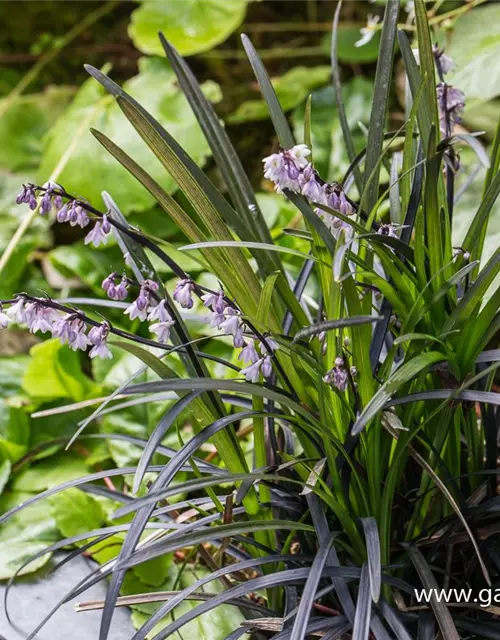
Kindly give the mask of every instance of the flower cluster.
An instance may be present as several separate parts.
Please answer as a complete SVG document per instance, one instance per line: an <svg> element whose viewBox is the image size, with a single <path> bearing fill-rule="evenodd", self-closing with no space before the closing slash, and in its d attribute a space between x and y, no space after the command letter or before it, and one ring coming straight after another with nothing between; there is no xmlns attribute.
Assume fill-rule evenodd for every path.
<svg viewBox="0 0 500 640"><path fill-rule="evenodd" d="M116 285L116 282L119 277L118 273L112 273L103 280L102 284L102 288L106 293L109 298L113 300L124 301L127 297L128 293L127 289L128 281L127 277L123 275L118 285Z"/></svg>
<svg viewBox="0 0 500 640"><path fill-rule="evenodd" d="M177 282L172 297L183 309L191 309L194 305L193 294L199 295L209 311L208 320L211 327L219 329L232 338L234 347L241 349L239 357L247 366L241 371L248 381L256 382L261 374L267 379L272 373L272 356L278 345L271 338L260 335L246 322L235 304L227 300L222 289L200 295L200 288L187 276ZM92 327L87 335L87 324L96 325L81 313L20 294L6 312L0 307L0 327L5 328L11 321L27 325L30 331L50 332L73 350L85 350L90 347L89 357L113 357L106 344L111 328L107 321ZM85 243L97 246L107 242L112 224L107 214L99 212L82 199L75 198L55 183L48 183L41 187L30 183L25 185L17 198L18 204L27 203L33 211L39 206L40 213L45 215L56 209L56 221L84 228L94 221L93 227L85 238ZM266 175L276 183L277 190L289 189L302 193L349 215L352 211L343 194L322 183L307 159L310 152L306 145L297 145L293 149L275 154L266 160ZM138 297L124 310L131 320L150 321L149 328L159 343L166 344L170 338L171 328L176 324L168 310L168 302L158 296L159 284L148 279L139 284L124 275L113 272L102 281L102 288L111 300L125 301L131 285L139 288ZM127 254L124 261L128 265Z"/></svg>
<svg viewBox="0 0 500 640"><path fill-rule="evenodd" d="M258 350L255 346L255 337L244 337L248 330L238 310L227 303L223 289L216 292L208 292L201 297L204 304L210 311L208 318L210 326L222 330L224 334L232 336L234 348L242 348L238 358L249 365L240 371L249 382L257 382L261 373L266 378L270 376L272 372L271 353L278 349L277 343L270 338L265 338L265 344L258 340Z"/></svg>
<svg viewBox="0 0 500 640"><path fill-rule="evenodd" d="M449 72L455 68L454 61L435 45L433 47L433 53L440 81L437 86L437 94L440 125L440 129L443 136L449 136L455 124L459 124L465 107L465 94L459 89L447 84L444 80L444 76Z"/></svg>
<svg viewBox="0 0 500 640"><path fill-rule="evenodd" d="M135 300L125 309L125 314L129 315L131 320L138 319L142 322L148 320L154 323L149 326L150 331L156 335L157 339L160 343L165 344L169 341L171 329L175 322L168 311L166 299L158 299L157 292L160 286L155 282L146 278L141 284L139 288L139 293ZM124 300L127 296L127 288L129 281L127 277L123 275L118 285L114 284L120 276L116 273L112 273L102 282L102 287L111 299L120 300Z"/></svg>
<svg viewBox="0 0 500 640"><path fill-rule="evenodd" d="M285 188L295 193L299 193L318 205L324 205L340 213L344 216L350 216L354 213L354 209L347 199L342 187L337 184L325 183L307 159L311 152L305 144L299 144L288 150L282 150L263 159L264 167L264 177L274 182L276 191L281 194ZM320 208L316 208L315 212L323 221L336 238L342 231L347 240L352 239L353 233L352 226L340 218L330 214Z"/></svg>
<svg viewBox="0 0 500 640"><path fill-rule="evenodd" d="M5 312L0 304L0 327L5 328L11 323L26 325L30 332L51 333L54 338L58 338L63 344L67 344L74 351L80 350L86 351L88 346L92 346L89 357L111 358L112 354L107 346L107 339L110 329L109 323L105 322L91 328L87 336L87 323L79 312L65 312L53 307L49 301L28 298L20 294Z"/></svg>
<svg viewBox="0 0 500 640"><path fill-rule="evenodd" d="M335 359L334 367L324 376L323 381L341 392L345 392L348 386L349 378L349 374L353 379L357 374L357 368L353 365L348 372L343 357L338 356Z"/></svg>
<svg viewBox="0 0 500 640"><path fill-rule="evenodd" d="M48 182L42 187L31 184L24 184L16 199L17 204L27 203L33 211L38 206L37 195L41 195L39 211L41 215L46 215L54 209L56 210L56 220L60 223L68 223L72 226L78 226L83 229L91 223L88 203L82 200L69 197L59 184ZM104 214L94 225L85 238L85 244L92 244L97 247L108 242L111 226L108 216ZM67 202L63 202L66 197Z"/></svg>

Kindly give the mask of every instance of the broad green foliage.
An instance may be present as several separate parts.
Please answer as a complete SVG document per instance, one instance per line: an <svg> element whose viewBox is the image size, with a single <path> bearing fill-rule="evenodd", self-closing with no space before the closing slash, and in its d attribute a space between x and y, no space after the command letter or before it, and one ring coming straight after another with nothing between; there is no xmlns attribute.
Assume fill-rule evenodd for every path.
<svg viewBox="0 0 500 640"><path fill-rule="evenodd" d="M450 38L450 44L447 51L456 63L456 69L450 76L450 82L456 86L460 86L468 98L474 98L485 102L500 95L500 66L498 62L500 54L500 7L497 3L493 3L488 6L479 8L466 14L456 22Z"/></svg>
<svg viewBox="0 0 500 640"><path fill-rule="evenodd" d="M32 359L24 375L23 382L23 387L26 392L35 398L46 401L58 398L69 398L77 401L89 396L96 388L93 382L81 371L79 355L63 345L57 340L50 340L34 346L31 350Z"/></svg>
<svg viewBox="0 0 500 640"><path fill-rule="evenodd" d="M247 0L184 0L180 2L173 0L165 0L161 2L154 0L143 0L140 7L132 13L129 34L137 48L150 55L163 55L163 50L158 39L158 31L163 32L165 36L182 54L187 56L206 51L222 42L241 25L246 13Z"/></svg>
<svg viewBox="0 0 500 640"><path fill-rule="evenodd" d="M106 190L113 194L123 212L144 211L152 207L154 200L102 147L87 130L93 126L104 132L130 154L170 192L175 190L175 185L130 126L124 122L119 108L93 80L89 80L80 89L70 106L58 120L46 137L42 163L38 172L39 181L43 182L50 176L76 132L82 127L81 139L59 178L60 182L70 190L83 195L95 204L101 203L101 191ZM210 152L194 117L176 83L174 74L164 60L142 58L140 62L139 74L126 83L126 89L137 97L147 95L146 107L179 141L195 161L203 165ZM209 95L217 100L217 93L212 82L208 87Z"/></svg>
<svg viewBox="0 0 500 640"><path fill-rule="evenodd" d="M43 148L43 137L64 110L72 97L73 92L71 88L59 87L50 87L43 93L24 96L14 101L0 119L0 138L2 142L0 146L0 167L14 171L36 169L42 159ZM4 101L0 100L0 110Z"/></svg>
<svg viewBox="0 0 500 640"><path fill-rule="evenodd" d="M5 524L0 525L0 580L4 580L12 576L18 567L31 557L59 539L59 535L55 521L46 505L38 503L17 514ZM33 495L15 491L0 497L0 514L27 499ZM50 555L46 554L27 566L20 574L24 574L34 572L42 566L49 560Z"/></svg>
<svg viewBox="0 0 500 640"><path fill-rule="evenodd" d="M236 607L223 606L203 615L185 625L180 632L176 632L171 636L172 640L223 640L245 619ZM177 583L176 588L181 589L210 573L205 569L199 567L193 568L189 566L179 575L174 567L166 583L161 586L161 590L169 590L173 582ZM197 606L200 602L192 601L186 601L176 608L175 614L170 614L157 625L147 638L151 638L174 620ZM149 605L132 606L134 611L132 617L133 624L138 628L146 622L150 614L159 606ZM209 593L219 593L223 590L218 582L210 583L210 589L205 589Z"/></svg>
<svg viewBox="0 0 500 640"><path fill-rule="evenodd" d="M97 529L105 524L106 519L104 510L95 498L76 488L73 488L49 498L49 503L52 516L54 519L57 527L64 538L68 538L87 531Z"/></svg>
<svg viewBox="0 0 500 640"><path fill-rule="evenodd" d="M319 66L311 69L304 66L300 66L292 69L272 81L283 111L289 111L304 101L312 90L327 83L330 77L330 68L326 66ZM243 102L232 115L227 119L230 124L240 124L245 122L262 120L268 118L268 111L265 102L261 98Z"/></svg>

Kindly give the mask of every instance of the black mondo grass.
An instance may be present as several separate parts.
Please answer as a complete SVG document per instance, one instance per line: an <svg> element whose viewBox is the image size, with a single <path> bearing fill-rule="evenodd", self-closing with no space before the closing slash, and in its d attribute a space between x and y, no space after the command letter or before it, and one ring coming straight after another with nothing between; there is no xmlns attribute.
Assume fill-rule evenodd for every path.
<svg viewBox="0 0 500 640"><path fill-rule="evenodd" d="M367 639L456 638L498 638L499 594L494 589L500 578L498 471L500 286L500 248L485 260L484 235L500 190L500 125L489 156L479 136L453 132L464 106L460 88L447 84L442 51L432 43L424 0L415 0L417 56L398 25L400 2L389 0L385 5L370 121L363 149L348 127L337 55L339 4L334 20L332 75L350 166L345 183L329 182L314 167L314 149L295 137L259 53L246 35L241 39L276 132L277 150L264 158L265 184L294 206L301 225L283 238L301 241L289 246L271 233L230 138L187 63L161 33L161 45L210 146L222 181L212 181L162 125L112 80L92 66L86 69L116 100L124 117L178 185L182 197L173 197L110 138L95 129L92 133L105 149L144 186L187 239L180 255L194 255L216 286L187 272L177 252L127 222L112 194L103 193L104 206L69 192L57 183L25 184L17 200L46 215L56 209L56 221L86 228L86 243L98 246L114 234L124 259L101 285L111 301L126 303L124 320L111 322L85 301L79 304L21 292L0 303L0 325L18 324L55 336L70 348L106 360L118 349L133 355L144 365L75 426L69 452L81 442L124 440L138 449L137 464L99 471L48 489L0 515L0 525L46 499L75 488L113 503L108 523L48 545L18 569L50 552L71 546L69 561L114 539L116 547L86 579L71 589L37 626L30 639L62 604L78 596L80 615L93 608L102 610L99 640L109 639L116 606L147 606L132 640L182 638L183 627L202 616L235 609L242 614L226 640L243 637L303 640L310 637ZM460 247L452 245L456 175L461 170L458 150L468 144L487 171L485 186ZM124 406L157 405L161 398L161 412L147 439L94 429L105 416L119 416ZM131 574L169 557L178 575L170 587L129 592ZM406 70L408 108L402 128L388 133L389 107L396 56ZM104 601L85 603L87 589L102 580L108 588ZM440 600L440 589L470 590L470 601ZM160 262L175 275L175 286L160 277ZM42 446L17 463L19 470L43 452ZM473 600L486 591L492 595L487 607ZM305 111L314 123L314 100ZM58 448L66 438L44 444ZM213 343L226 346L214 354Z"/></svg>

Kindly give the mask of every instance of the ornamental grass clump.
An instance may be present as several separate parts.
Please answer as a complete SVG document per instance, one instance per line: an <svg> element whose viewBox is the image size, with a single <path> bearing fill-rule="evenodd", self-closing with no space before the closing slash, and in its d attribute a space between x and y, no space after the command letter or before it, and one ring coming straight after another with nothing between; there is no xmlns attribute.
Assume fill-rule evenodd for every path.
<svg viewBox="0 0 500 640"><path fill-rule="evenodd" d="M122 503L114 515L127 534L118 554L63 595L60 603L79 597L94 583L109 577L98 640L107 640L128 570L180 550L212 572L179 591L136 596L139 602L157 602L157 609L133 636L134 640L172 638L186 623L226 603L241 609L246 619L226 640L246 636L298 640L308 637L378 639L500 637L495 610L464 602L452 607L432 596L426 606L415 600L415 588L493 589L500 576L498 548L497 443L500 395L495 390L500 322L500 248L486 261L481 258L489 217L500 190L500 127L489 157L476 136L455 129L464 107L464 94L444 81L453 62L431 42L424 2L415 1L419 64L404 32L397 32L398 1L386 4L366 148L355 150L343 108L336 51L338 11L333 26L332 73L350 166L342 183L327 183L316 170L310 136L311 110L307 108L304 140L295 140L263 65L247 37L243 43L269 109L280 146L265 153L264 175L270 186L295 205L302 216L303 228L287 231L308 244L307 252L274 243L248 180L225 131L185 62L161 35L164 50L211 146L227 195L227 199L158 122L107 76L90 66L87 71L113 95L128 120L177 183L191 207L184 208L106 135L92 131L99 142L144 186L190 240L184 251L195 251L219 285L211 290L186 273L164 247L126 222L110 194L103 194L104 207L70 195L61 184L25 185L17 201L65 223L86 228L86 241L97 246L115 235L124 257L101 285L113 305L119 303L130 320L146 323L152 338L116 327L107 319L55 300L22 292L1 303L0 324L19 323L54 336L91 357L109 358L111 341L135 354L158 377L138 384L134 376L115 391L151 403L158 392L174 392L177 397L146 441L137 467L116 470L115 475L133 475L132 495L99 485L109 470L53 488L0 516L2 522L27 505L72 486L90 486ZM452 241L455 175L460 169L458 145L469 145L487 169L483 192L459 248ZM396 37L411 91L404 125L396 131L385 131ZM183 313L197 306L216 340L231 340L234 357L226 359L202 349ZM161 446L166 435L186 410L194 432L175 452ZM165 262L178 279L165 287L148 255ZM119 530L109 527L89 532L86 548ZM252 462L245 456L240 429L252 434ZM75 438L108 407L111 396L76 431ZM302 259L300 271L292 276L286 254ZM194 596L200 602L176 616L176 606ZM210 440L219 457L203 460L203 447ZM168 364L173 353L180 357L182 374ZM76 541L69 539L43 550L43 554ZM167 458L161 465L151 463L156 453ZM180 493L187 498L169 504Z"/></svg>

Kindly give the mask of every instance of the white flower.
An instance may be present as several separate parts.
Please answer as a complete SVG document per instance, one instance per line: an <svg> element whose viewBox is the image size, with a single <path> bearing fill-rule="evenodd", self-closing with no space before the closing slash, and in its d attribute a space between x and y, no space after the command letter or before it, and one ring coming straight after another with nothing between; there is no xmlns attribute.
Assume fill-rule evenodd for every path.
<svg viewBox="0 0 500 640"><path fill-rule="evenodd" d="M307 157L311 154L311 151L306 144L299 144L291 148L288 152L291 157L295 162L299 168L305 168L308 163Z"/></svg>
<svg viewBox="0 0 500 640"><path fill-rule="evenodd" d="M109 333L109 325L105 322L100 325L92 328L89 333L88 338L89 342L94 345L89 354L90 358L99 357L105 359L109 359L113 357L111 352L107 346L107 337Z"/></svg>
<svg viewBox="0 0 500 640"><path fill-rule="evenodd" d="M248 341L240 353L238 359L244 362L249 362L253 364L254 363L261 358L260 357L255 348L254 344L255 344L253 339L249 339Z"/></svg>
<svg viewBox="0 0 500 640"><path fill-rule="evenodd" d="M263 363L263 357L256 362L241 370L241 374L243 374L248 382L254 383L258 382L260 373L260 369Z"/></svg>
<svg viewBox="0 0 500 640"><path fill-rule="evenodd" d="M157 320L161 323L169 322L172 321L172 318L168 312L166 304L166 300L162 300L155 306L149 308L148 319L151 321Z"/></svg>
<svg viewBox="0 0 500 640"><path fill-rule="evenodd" d="M367 20L367 26L360 29L361 37L355 44L355 47L359 47L363 46L372 40L374 36L376 31L375 27L380 22L380 15L373 16L369 13Z"/></svg>
<svg viewBox="0 0 500 640"><path fill-rule="evenodd" d="M176 323L172 320L168 320L170 321L160 322L150 325L150 331L155 334L156 334L158 341L164 344L167 343L170 337L171 327Z"/></svg>
<svg viewBox="0 0 500 640"><path fill-rule="evenodd" d="M7 310L6 314L9 319L13 322L17 324L24 324L26 321L26 316L25 301L23 298L19 298L19 300Z"/></svg>
<svg viewBox="0 0 500 640"><path fill-rule="evenodd" d="M176 285L173 293L173 297L180 306L184 308L191 309L193 306L194 302L192 297L192 293L194 289L194 284L191 280L187 279L181 279Z"/></svg>

